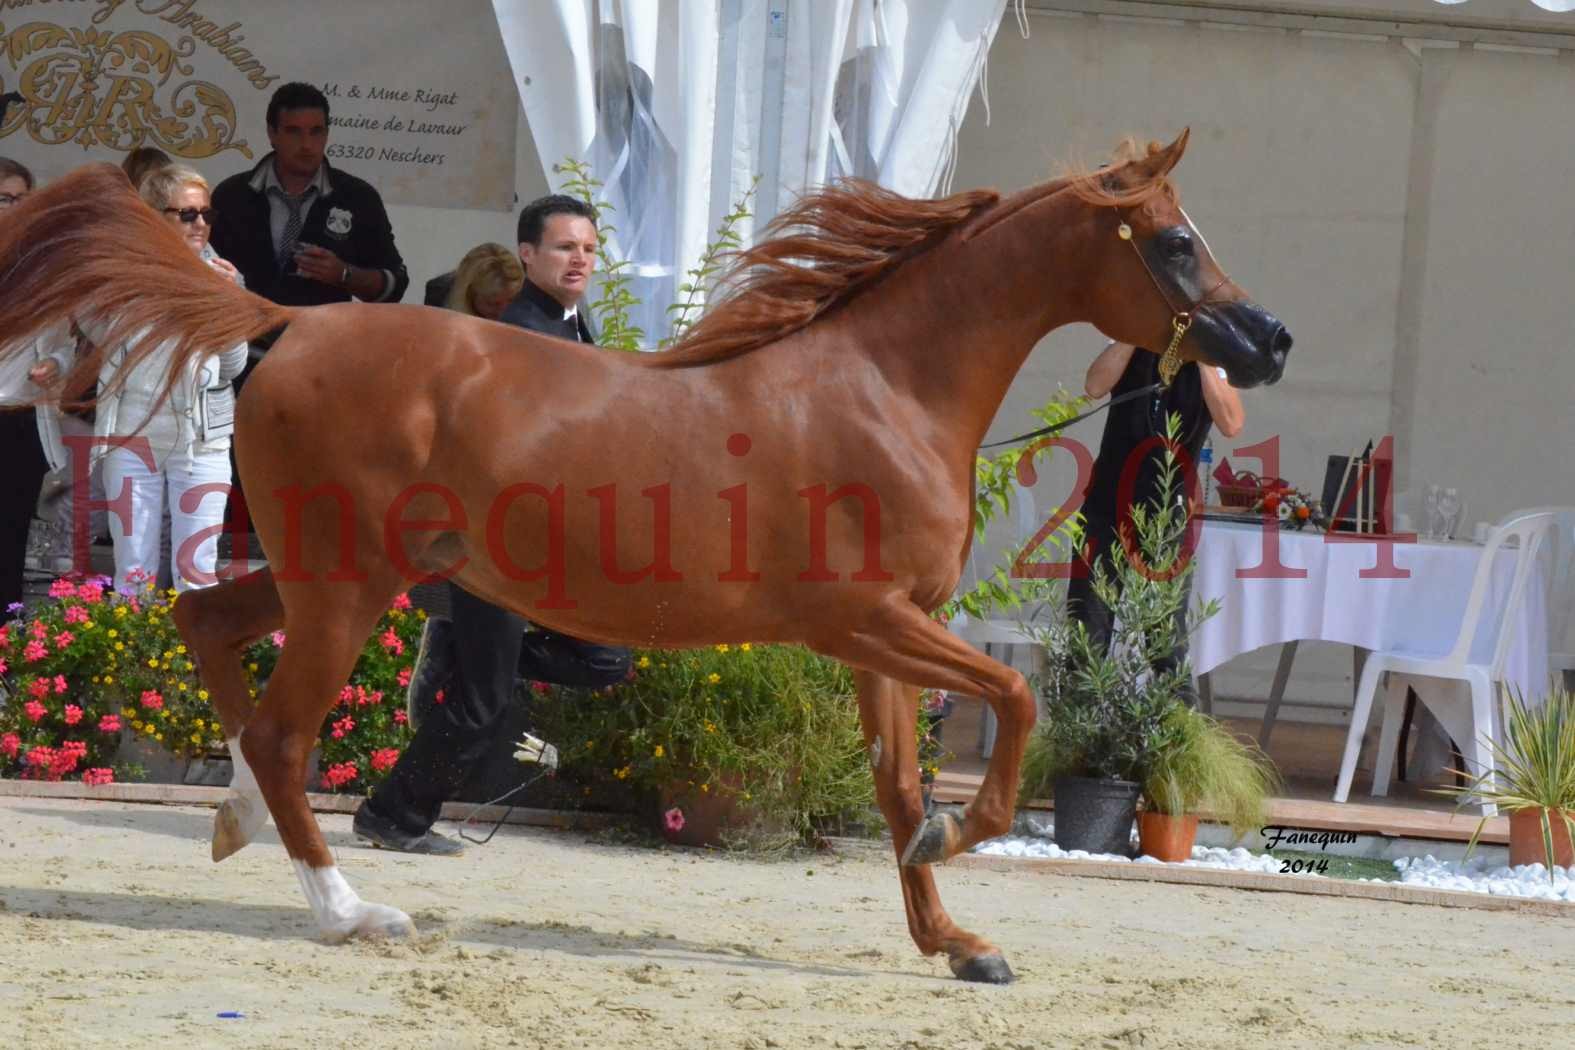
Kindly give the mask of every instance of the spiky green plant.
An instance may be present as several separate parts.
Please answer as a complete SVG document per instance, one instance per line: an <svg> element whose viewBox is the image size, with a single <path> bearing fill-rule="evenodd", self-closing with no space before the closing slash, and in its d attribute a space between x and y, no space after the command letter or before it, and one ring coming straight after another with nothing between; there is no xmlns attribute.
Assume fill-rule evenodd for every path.
<svg viewBox="0 0 1575 1050"><path fill-rule="evenodd" d="M1280 780L1271 762L1256 746L1242 741L1216 720L1180 703L1171 707L1161 733L1155 735L1145 763L1143 794L1146 808L1175 817L1204 810L1230 826L1238 836L1262 825L1266 800L1279 790Z"/></svg>
<svg viewBox="0 0 1575 1050"><path fill-rule="evenodd" d="M1463 771L1451 770L1469 778L1465 785L1434 789L1436 793L1457 798L1459 804L1490 804L1509 812L1540 808L1542 837L1550 882L1554 865L1553 820L1561 820L1571 838L1575 841L1575 697L1566 689L1557 686L1540 706L1530 707L1517 689L1509 693L1503 741L1489 740L1494 768L1473 775ZM1488 818L1483 816L1469 841L1467 854L1474 850Z"/></svg>

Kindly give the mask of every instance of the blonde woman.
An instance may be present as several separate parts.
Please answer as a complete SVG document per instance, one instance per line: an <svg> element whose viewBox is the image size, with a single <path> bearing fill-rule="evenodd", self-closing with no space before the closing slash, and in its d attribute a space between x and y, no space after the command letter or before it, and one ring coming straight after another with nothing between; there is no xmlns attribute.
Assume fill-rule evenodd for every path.
<svg viewBox="0 0 1575 1050"><path fill-rule="evenodd" d="M449 309L491 320L498 320L506 308L520 292L525 280L524 269L517 255L503 245L489 242L475 247L466 254L455 272L453 284L444 305Z"/></svg>
<svg viewBox="0 0 1575 1050"><path fill-rule="evenodd" d="M182 591L215 582L218 535L232 478L229 452L234 408L233 381L247 363L246 343L216 349L194 365L160 405L159 397L169 366L171 346L160 349L137 364L119 390L101 397L96 406L94 458L102 457L105 491L117 495L130 489L130 514L109 514L117 590L128 593L158 575L166 495L171 526L170 547L175 588ZM139 189L141 199L181 233L191 250L215 269L240 284L240 272L213 252L208 243L213 217L208 182L194 169L176 165L147 172ZM100 388L106 390L130 347L128 343L109 352L100 371ZM70 348L55 353L55 368L69 360ZM82 329L90 340L96 326L84 318ZM131 442L109 447L115 437Z"/></svg>

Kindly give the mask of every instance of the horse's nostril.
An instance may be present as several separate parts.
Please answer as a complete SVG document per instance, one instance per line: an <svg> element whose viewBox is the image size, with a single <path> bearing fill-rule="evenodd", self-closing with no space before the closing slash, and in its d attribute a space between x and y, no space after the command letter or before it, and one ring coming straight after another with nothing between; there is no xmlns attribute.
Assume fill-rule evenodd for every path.
<svg viewBox="0 0 1575 1050"><path fill-rule="evenodd" d="M1293 339L1282 323L1277 329L1271 341L1271 348L1274 353L1282 356L1289 352L1293 344Z"/></svg>

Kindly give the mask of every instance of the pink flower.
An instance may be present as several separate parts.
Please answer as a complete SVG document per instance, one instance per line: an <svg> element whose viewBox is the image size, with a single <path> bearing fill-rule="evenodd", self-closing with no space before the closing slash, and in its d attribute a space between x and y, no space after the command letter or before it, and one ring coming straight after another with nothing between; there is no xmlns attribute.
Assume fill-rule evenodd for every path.
<svg viewBox="0 0 1575 1050"><path fill-rule="evenodd" d="M343 718L333 723L332 737L337 740L342 739L355 728L356 722L348 715Z"/></svg>
<svg viewBox="0 0 1575 1050"><path fill-rule="evenodd" d="M0 737L0 751L9 759L14 759L20 748L20 737L15 733L7 733Z"/></svg>
<svg viewBox="0 0 1575 1050"><path fill-rule="evenodd" d="M48 656L48 651L42 642L36 641L30 641L25 647L23 653L24 661L29 662L37 662L44 659Z"/></svg>
<svg viewBox="0 0 1575 1050"><path fill-rule="evenodd" d="M31 721L36 723L42 720L47 711L43 704L36 700L30 700L24 706L24 711Z"/></svg>
<svg viewBox="0 0 1575 1050"><path fill-rule="evenodd" d="M143 708L150 710L158 710L164 707L164 698L156 691L148 690L141 693L140 703Z"/></svg>
<svg viewBox="0 0 1575 1050"><path fill-rule="evenodd" d="M68 684L66 678L62 675L56 675L53 680L53 686L55 694L62 694L66 692L68 688Z"/></svg>
<svg viewBox="0 0 1575 1050"><path fill-rule="evenodd" d="M0 675L5 674L8 669L8 664L4 659L0 659Z"/></svg>
<svg viewBox="0 0 1575 1050"><path fill-rule="evenodd" d="M10 630L9 625L0 626L0 648L9 645L10 641Z"/></svg>
<svg viewBox="0 0 1575 1050"><path fill-rule="evenodd" d="M91 786L106 785L114 782L113 770L109 768L97 767L88 769L83 773L82 780L84 784Z"/></svg>
<svg viewBox="0 0 1575 1050"><path fill-rule="evenodd" d="M401 611L407 611L412 608L412 603L407 593L403 593L395 597L392 604L393 609Z"/></svg>
<svg viewBox="0 0 1575 1050"><path fill-rule="evenodd" d="M121 723L119 715L109 714L101 717L98 724L98 730L105 733L115 733L121 731Z"/></svg>
<svg viewBox="0 0 1575 1050"><path fill-rule="evenodd" d="M67 606L64 616L64 622L73 625L79 625L87 622L90 618L89 614L86 609L81 606L75 605Z"/></svg>
<svg viewBox="0 0 1575 1050"><path fill-rule="evenodd" d="M551 687L548 683L540 681L532 681L531 686L532 690L538 693L547 693L551 691Z"/></svg>
<svg viewBox="0 0 1575 1050"><path fill-rule="evenodd" d="M435 704L442 704L445 702L446 690L440 690L435 693L434 700Z"/></svg>
<svg viewBox="0 0 1575 1050"><path fill-rule="evenodd" d="M281 631L276 631L271 634L271 640L276 648L281 648L285 645L286 637L285 632Z"/></svg>
<svg viewBox="0 0 1575 1050"><path fill-rule="evenodd" d="M54 643L57 651L65 650L74 640L74 636L71 632L65 631L61 631L55 636Z"/></svg>
<svg viewBox="0 0 1575 1050"><path fill-rule="evenodd" d="M685 819L680 808L674 807L664 813L664 826L667 831L675 834L681 831L685 824Z"/></svg>
<svg viewBox="0 0 1575 1050"><path fill-rule="evenodd" d="M343 687L339 696L339 704L345 706L351 705L355 697L355 688L348 684Z"/></svg>
<svg viewBox="0 0 1575 1050"><path fill-rule="evenodd" d="M70 580L63 578L58 578L51 585L48 593L51 598L64 598L73 597L76 592L76 587Z"/></svg>
<svg viewBox="0 0 1575 1050"><path fill-rule="evenodd" d="M412 676L412 668L407 667L401 670L398 674L398 685L403 688L408 687Z"/></svg>
<svg viewBox="0 0 1575 1050"><path fill-rule="evenodd" d="M406 725L408 722L408 714L402 709L394 711L393 722L397 725Z"/></svg>
<svg viewBox="0 0 1575 1050"><path fill-rule="evenodd" d="M81 707L71 704L66 704L64 711L64 720L67 725L75 725L81 721L83 717L83 711Z"/></svg>
<svg viewBox="0 0 1575 1050"><path fill-rule="evenodd" d="M322 775L322 786L330 790L336 790L341 786L355 780L359 775L358 766L353 762L345 762L330 766Z"/></svg>
<svg viewBox="0 0 1575 1050"><path fill-rule="evenodd" d="M102 585L97 583L85 583L77 589L77 596L90 605L96 605L102 601L104 592Z"/></svg>
<svg viewBox="0 0 1575 1050"><path fill-rule="evenodd" d="M40 700L49 695L49 683L47 679L36 679L29 685L28 690L30 695Z"/></svg>
<svg viewBox="0 0 1575 1050"><path fill-rule="evenodd" d="M399 748L385 748L372 751L370 758L370 762L374 771L384 771L392 768L397 762L400 752Z"/></svg>
<svg viewBox="0 0 1575 1050"><path fill-rule="evenodd" d="M40 620L32 623L29 628L29 632L31 637L39 641L47 640L48 634L48 625L44 622Z"/></svg>
<svg viewBox="0 0 1575 1050"><path fill-rule="evenodd" d="M397 655L403 655L404 651L404 644L392 627L390 628L380 637L381 644L387 649Z"/></svg>

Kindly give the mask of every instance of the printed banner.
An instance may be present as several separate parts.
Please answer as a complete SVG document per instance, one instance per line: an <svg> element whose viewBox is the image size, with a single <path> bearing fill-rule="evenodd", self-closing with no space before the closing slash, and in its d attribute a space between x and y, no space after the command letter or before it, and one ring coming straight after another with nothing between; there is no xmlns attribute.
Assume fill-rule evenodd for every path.
<svg viewBox="0 0 1575 1050"><path fill-rule="evenodd" d="M489 0L346 0L331 4L312 0L0 0L0 94L17 94L0 125L0 153L25 163L46 181L86 162L119 161L132 148L151 145L191 164L213 181L253 166L269 152L265 110L274 89L295 79L318 85L330 99L329 162L371 182L389 204L507 211L513 203L518 98Z"/></svg>

